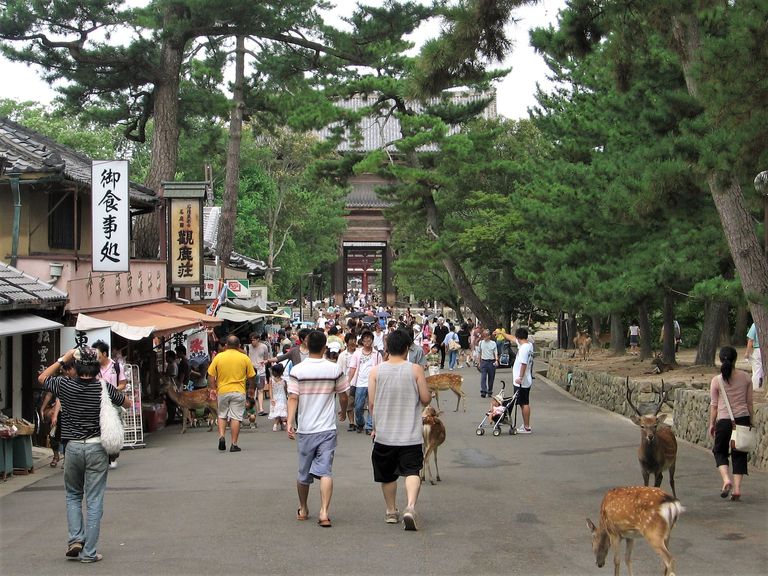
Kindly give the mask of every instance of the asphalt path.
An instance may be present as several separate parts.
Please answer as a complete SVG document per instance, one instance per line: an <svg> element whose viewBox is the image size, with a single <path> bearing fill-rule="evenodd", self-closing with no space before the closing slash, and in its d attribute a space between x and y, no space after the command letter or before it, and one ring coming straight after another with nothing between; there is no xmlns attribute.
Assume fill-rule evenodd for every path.
<svg viewBox="0 0 768 576"><path fill-rule="evenodd" d="M181 436L177 426L148 436L146 449L123 451L118 470L110 471L100 543L103 562L87 565L65 560L66 520L62 473L57 471L18 491L0 497L0 573L4 575L47 574L177 575L212 574L444 575L453 574L555 575L612 574L611 558L601 571L595 564L585 517L597 521L602 494L611 487L643 484L636 455L640 432L629 420L575 400L539 376L531 395L533 435L476 436L475 430L489 404L479 396L479 373L464 368L467 412L456 412L452 392L441 393L448 439L438 452L442 483L422 486L418 507L419 532L384 523L384 505L379 486L373 482L370 461L371 437L346 431L342 424L334 467L333 528L317 526L318 486L310 488L310 521L296 521L296 446L284 433L274 433L265 417L257 430L243 430L240 453L218 452L216 433L196 428ZM679 498L687 509L672 532L670 549L676 560L678 575L765 574L768 557L765 545L768 532L767 474L753 471L743 484L743 502L735 503L719 498L720 481L710 452L680 441L676 479ZM662 574L661 561L641 538L633 553L634 575ZM399 508L405 507L402 483L398 495ZM511 380L510 370L499 371L498 378Z"/></svg>

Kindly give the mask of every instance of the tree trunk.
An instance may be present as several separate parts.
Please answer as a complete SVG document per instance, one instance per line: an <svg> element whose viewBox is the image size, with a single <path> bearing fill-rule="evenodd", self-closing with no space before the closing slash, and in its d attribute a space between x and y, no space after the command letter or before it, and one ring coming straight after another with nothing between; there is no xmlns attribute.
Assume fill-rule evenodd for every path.
<svg viewBox="0 0 768 576"><path fill-rule="evenodd" d="M663 322L662 345L662 360L665 364L676 365L675 352L674 309L674 300L670 291L665 291L663 303Z"/></svg>
<svg viewBox="0 0 768 576"><path fill-rule="evenodd" d="M243 92L244 88L245 37L239 35L236 39L235 62L235 81L233 87L233 100L230 118L229 135L226 164L226 172L221 217L219 223L217 246L217 254L221 262L228 263L233 249L235 227L237 219L237 208L239 184L240 158L244 102Z"/></svg>
<svg viewBox="0 0 768 576"><path fill-rule="evenodd" d="M653 353L652 347L651 328L647 303L644 299L638 306L638 324L641 336L640 341L640 361L642 361L652 357Z"/></svg>
<svg viewBox="0 0 768 576"><path fill-rule="evenodd" d="M737 305L735 313L735 318L734 331L731 340L734 346L746 346L746 335L750 326L749 317L749 311L747 307L742 305Z"/></svg>
<svg viewBox="0 0 768 576"><path fill-rule="evenodd" d="M444 253L442 257L442 262L462 299L481 321L483 326L493 330L497 322L488 308L477 295L461 266L450 254ZM436 236L440 234L439 218L433 196L429 193L425 195L423 200L426 211L427 222Z"/></svg>
<svg viewBox="0 0 768 576"><path fill-rule="evenodd" d="M167 259L166 216L165 202L162 197L162 182L174 180L177 162L179 134L178 107L180 77L186 39L170 36L164 40L161 50L161 60L159 76L153 92L153 117L154 127L151 151L150 167L145 185L162 198L159 209L155 213L136 217L134 221L134 235L136 256L142 258ZM171 30L184 13L184 6L170 5L166 10L164 17L164 30Z"/></svg>
<svg viewBox="0 0 768 576"><path fill-rule="evenodd" d="M623 323L621 314L617 312L612 312L610 317L611 319L611 349L615 355L623 355L626 353L625 334L624 324Z"/></svg>
<svg viewBox="0 0 768 576"><path fill-rule="evenodd" d="M601 316L594 314L591 317L591 325L592 323L591 336L593 341L592 343L593 347L598 346L597 338L601 331Z"/></svg>
<svg viewBox="0 0 768 576"><path fill-rule="evenodd" d="M731 254L753 317L760 335L768 335L768 303L765 298L768 293L768 255L760 244L753 221L750 217L741 188L735 175L731 173L719 174L712 170L707 175L707 181L724 230ZM693 73L700 60L701 50L699 23L695 14L680 14L672 18L675 46L681 57L681 63L687 88L691 95L698 99L698 79ZM768 360L768 346L761 347L763 366Z"/></svg>
<svg viewBox="0 0 768 576"><path fill-rule="evenodd" d="M712 301L708 300L705 302L704 319L701 336L698 345L695 363L697 365L714 366L717 352L721 337L723 324L727 326L728 303L723 301Z"/></svg>
<svg viewBox="0 0 768 576"><path fill-rule="evenodd" d="M568 337L567 335L566 349L572 349L576 347L573 341L576 336L578 332L578 325L576 315L575 313L569 313L567 322L566 320L567 331Z"/></svg>

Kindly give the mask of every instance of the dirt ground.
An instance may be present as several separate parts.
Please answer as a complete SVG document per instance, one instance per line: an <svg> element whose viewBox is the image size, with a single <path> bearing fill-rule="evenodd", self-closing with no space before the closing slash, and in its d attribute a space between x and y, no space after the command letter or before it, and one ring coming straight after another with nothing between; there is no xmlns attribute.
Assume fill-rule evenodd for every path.
<svg viewBox="0 0 768 576"><path fill-rule="evenodd" d="M663 374L653 374L654 365L651 363L652 357L641 362L638 356L627 353L620 356L615 355L609 350L593 350L588 359L583 362L579 356L572 358L568 357L562 360L584 369L601 372L605 372L624 377L628 376L634 381L650 382L660 386L662 379L666 385L683 383L689 386L707 390L713 376L718 373L719 367L700 366L694 365L696 350L692 349L681 349L676 356L678 366ZM738 352L737 368L745 371L750 372L749 366L744 359L745 351L742 347ZM754 393L754 403L767 403L765 391Z"/></svg>

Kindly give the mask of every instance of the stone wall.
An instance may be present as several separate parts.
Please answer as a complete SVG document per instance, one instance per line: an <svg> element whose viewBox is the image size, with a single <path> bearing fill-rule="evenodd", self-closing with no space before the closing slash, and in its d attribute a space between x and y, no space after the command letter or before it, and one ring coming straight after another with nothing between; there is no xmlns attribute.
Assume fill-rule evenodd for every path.
<svg viewBox="0 0 768 576"><path fill-rule="evenodd" d="M548 365L547 378L566 390L575 397L589 403L623 415L628 417L634 414L626 399L626 378L618 377L607 373L593 372L550 358ZM688 388L681 384L674 384L662 411L671 413L675 433L678 438L712 449L712 440L708 432L709 398L708 390ZM768 405L756 406L754 424L757 430L758 446L755 452L750 455L750 463L757 468L768 471ZM655 408L658 396L653 390L650 382L630 380L630 387L636 391L632 401L644 413Z"/></svg>

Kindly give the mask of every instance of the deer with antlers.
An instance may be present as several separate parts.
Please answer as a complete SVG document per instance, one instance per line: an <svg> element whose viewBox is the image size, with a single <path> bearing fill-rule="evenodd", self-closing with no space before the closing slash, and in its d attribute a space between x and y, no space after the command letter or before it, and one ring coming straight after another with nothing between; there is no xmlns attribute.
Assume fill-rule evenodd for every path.
<svg viewBox="0 0 768 576"><path fill-rule="evenodd" d="M604 496L600 511L599 527L587 518L587 524L592 533L592 545L598 568L604 565L609 548L613 550L614 566L614 576L620 576L620 563L621 541L627 540L625 559L629 576L632 576L631 557L634 542L633 538L641 534L662 560L665 568L664 576L674 576L674 560L668 549L669 537L679 515L685 510L680 501L657 488L641 487L623 487L610 490Z"/></svg>
<svg viewBox="0 0 768 576"><path fill-rule="evenodd" d="M446 435L445 426L439 417L435 408L430 405L425 407L422 413L423 434L424 446L424 466L421 471L421 480L425 481L425 470L431 484L435 485L429 463L429 458L431 454L434 460L437 481L441 481L437 460L437 452L439 447L445 441Z"/></svg>
<svg viewBox="0 0 768 576"><path fill-rule="evenodd" d="M211 388L203 388L191 391L177 391L174 385L169 385L166 392L173 401L182 408L182 427L181 434L185 433L187 428L187 423L190 418L192 411L202 408L208 408L213 418L209 419L209 431L213 430L213 423L216 421L218 408L215 393Z"/></svg>
<svg viewBox="0 0 768 576"><path fill-rule="evenodd" d="M466 411L466 394L462 391L463 377L456 373L441 373L425 377L429 389L436 401L438 411L439 409L439 390L451 390L457 397L457 407L455 411L458 411L462 401L464 401L464 411Z"/></svg>
<svg viewBox="0 0 768 576"><path fill-rule="evenodd" d="M631 420L641 428L641 441L638 451L638 457L641 468L645 486L649 485L650 474L654 473L654 484L657 488L661 485L664 471L669 470L669 481L674 496L676 497L674 478L677 450L677 444L675 434L669 426L663 424L668 414L659 414L662 406L666 402L668 392L665 388L662 379L661 386L660 400L653 415L642 415L632 401L632 391L629 385L629 377L626 381L626 395L629 406L635 411L636 415L631 416Z"/></svg>

